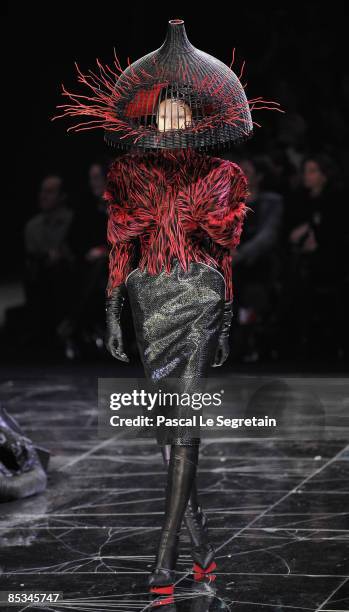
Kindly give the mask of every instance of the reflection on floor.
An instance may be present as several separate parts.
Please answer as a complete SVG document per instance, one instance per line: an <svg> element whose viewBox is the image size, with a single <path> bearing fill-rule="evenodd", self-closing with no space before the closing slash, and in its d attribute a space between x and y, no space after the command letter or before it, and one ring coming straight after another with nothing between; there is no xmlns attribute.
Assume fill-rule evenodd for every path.
<svg viewBox="0 0 349 612"><path fill-rule="evenodd" d="M2 606L0 610L103 611L129 612L150 609L152 604L145 588L147 574L153 561L164 499L165 473L158 448L149 441L126 442L121 438L102 440L96 434L96 389L98 372L90 376L58 374L47 372L39 376L7 378L1 382L1 397L7 410L17 417L28 435L52 448L48 490L45 494L19 502L0 505L0 591L64 592L64 601L43 608ZM187 534L183 531L174 602L162 607L165 611L196 612L232 610L238 612L349 611L349 469L348 422L344 424L321 439L304 441L233 438L229 440L210 439L202 443L199 477L201 498L208 514L211 537L218 550L216 580L209 584L193 582ZM342 405L343 416L348 406Z"/></svg>

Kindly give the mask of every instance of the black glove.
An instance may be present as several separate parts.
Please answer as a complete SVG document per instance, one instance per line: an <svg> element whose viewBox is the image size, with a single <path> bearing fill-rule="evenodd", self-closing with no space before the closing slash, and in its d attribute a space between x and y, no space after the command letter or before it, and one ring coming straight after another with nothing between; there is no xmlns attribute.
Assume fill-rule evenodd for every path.
<svg viewBox="0 0 349 612"><path fill-rule="evenodd" d="M219 337L214 361L211 367L219 367L225 362L229 355L230 350L229 343L229 338L230 328L232 320L233 314L233 301L226 301L224 306L223 321Z"/></svg>
<svg viewBox="0 0 349 612"><path fill-rule="evenodd" d="M127 362L131 361L124 352L121 324L120 324L122 308L125 300L126 288L124 284L123 284L113 289L112 295L106 299L106 332L105 345L109 353L115 358L121 361Z"/></svg>

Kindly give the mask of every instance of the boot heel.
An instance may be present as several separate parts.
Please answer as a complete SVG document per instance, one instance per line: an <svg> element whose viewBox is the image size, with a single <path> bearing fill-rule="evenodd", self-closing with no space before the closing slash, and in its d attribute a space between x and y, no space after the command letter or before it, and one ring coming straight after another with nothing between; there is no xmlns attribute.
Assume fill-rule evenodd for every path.
<svg viewBox="0 0 349 612"><path fill-rule="evenodd" d="M164 586L156 586L156 585L149 587L149 593L153 596L157 596L157 598L152 602L151 607L156 609L161 606L165 606L169 606L174 603L174 584L168 584Z"/></svg>
<svg viewBox="0 0 349 612"><path fill-rule="evenodd" d="M214 581L217 577L212 573L217 567L216 561L212 561L208 567L204 568L200 565L196 563L194 563L193 568L194 580L196 581L207 580L210 582Z"/></svg>
<svg viewBox="0 0 349 612"><path fill-rule="evenodd" d="M161 595L173 595L174 591L174 584L170 585L164 586L156 586L150 587L150 592L153 593Z"/></svg>

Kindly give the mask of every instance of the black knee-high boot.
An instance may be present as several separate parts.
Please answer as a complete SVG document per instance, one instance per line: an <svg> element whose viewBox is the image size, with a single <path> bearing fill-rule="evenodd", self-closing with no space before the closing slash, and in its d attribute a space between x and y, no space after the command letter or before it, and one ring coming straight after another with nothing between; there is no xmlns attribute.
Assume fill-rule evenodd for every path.
<svg viewBox="0 0 349 612"><path fill-rule="evenodd" d="M174 581L174 573L178 552L178 543L181 526L196 473L198 458L198 445L190 446L178 446L172 445L168 470L165 505L165 515L154 569L149 577L148 584L154 590L158 587L164 587L173 585Z"/></svg>
<svg viewBox="0 0 349 612"><path fill-rule="evenodd" d="M190 514L188 511L189 507L192 512L202 511L199 505L197 490L196 479L196 475L193 482L193 483L184 517L184 521L189 531L191 526L187 524L187 517L190 518ZM168 444L161 447L161 451L164 463L168 469L169 464L171 451L171 446L172 445ZM204 523L206 523L206 516L202 512L204 519Z"/></svg>
<svg viewBox="0 0 349 612"><path fill-rule="evenodd" d="M191 545L191 551L194 562L204 570L211 566L215 555L215 551L208 539L207 518L198 500L196 476L193 483L184 517L184 521L190 537ZM171 445L165 445L161 447L164 463L168 466L170 458Z"/></svg>

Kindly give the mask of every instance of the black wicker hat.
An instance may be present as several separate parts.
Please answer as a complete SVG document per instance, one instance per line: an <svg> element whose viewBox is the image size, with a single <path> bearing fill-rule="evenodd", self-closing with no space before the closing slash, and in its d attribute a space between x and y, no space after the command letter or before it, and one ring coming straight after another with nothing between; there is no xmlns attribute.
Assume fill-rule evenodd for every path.
<svg viewBox="0 0 349 612"><path fill-rule="evenodd" d="M245 140L252 135L253 127L251 112L253 108L268 108L265 101L260 98L248 101L239 78L231 68L212 56L196 48L188 41L184 21L178 19L169 21L167 36L162 46L133 63L123 71L116 56L113 68L103 65L97 60L98 74L91 71L86 76L78 69L78 80L92 90L92 94L88 96L73 94L63 89L63 93L72 103L58 106L64 110L60 116L86 116L92 119L69 128L76 131L104 128L106 142L122 149L173 149L222 147ZM269 108L274 108L279 105L271 102Z"/></svg>

